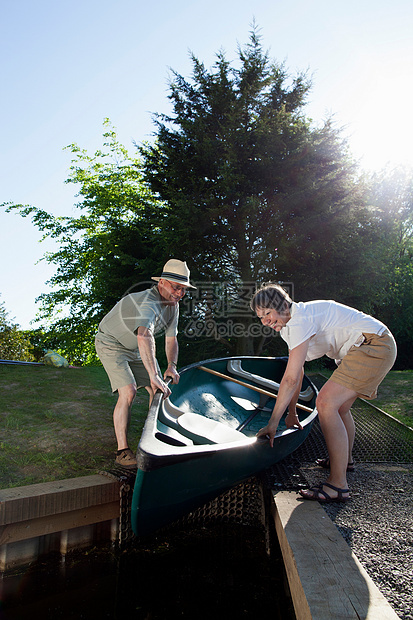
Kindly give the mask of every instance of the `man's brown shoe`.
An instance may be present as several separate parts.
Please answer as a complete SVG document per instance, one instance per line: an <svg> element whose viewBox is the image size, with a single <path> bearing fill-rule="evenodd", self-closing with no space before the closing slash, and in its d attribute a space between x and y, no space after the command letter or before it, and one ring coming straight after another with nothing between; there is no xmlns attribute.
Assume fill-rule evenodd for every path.
<svg viewBox="0 0 413 620"><path fill-rule="evenodd" d="M129 469L137 469L137 462L136 458L131 449L126 448L116 456L115 463L120 466Z"/></svg>

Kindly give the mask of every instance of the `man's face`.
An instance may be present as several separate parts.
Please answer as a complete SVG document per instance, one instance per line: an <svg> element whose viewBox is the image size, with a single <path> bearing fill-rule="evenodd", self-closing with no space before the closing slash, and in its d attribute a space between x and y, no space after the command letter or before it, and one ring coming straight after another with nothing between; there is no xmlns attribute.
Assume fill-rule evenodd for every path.
<svg viewBox="0 0 413 620"><path fill-rule="evenodd" d="M158 289L161 296L164 302L173 305L177 304L184 296L186 292L187 287L171 281L164 279L160 279L158 283Z"/></svg>

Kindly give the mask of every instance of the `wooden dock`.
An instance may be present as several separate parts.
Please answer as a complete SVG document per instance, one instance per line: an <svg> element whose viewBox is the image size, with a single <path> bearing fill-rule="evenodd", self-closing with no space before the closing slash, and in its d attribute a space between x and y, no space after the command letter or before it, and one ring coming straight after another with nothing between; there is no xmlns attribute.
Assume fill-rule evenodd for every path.
<svg viewBox="0 0 413 620"><path fill-rule="evenodd" d="M398 620L398 616L373 582L319 503L301 500L295 491L273 492L272 513L281 549L297 620ZM63 555L69 551L94 545L99 541L118 540L122 510L122 483L113 477L98 474L90 476L22 487L0 490L0 571L4 572L34 561L45 552L58 551Z"/></svg>
<svg viewBox="0 0 413 620"><path fill-rule="evenodd" d="M399 617L375 585L319 502L301 500L296 492L282 491L274 493L273 512L277 534L280 544L297 620L397 620Z"/></svg>
<svg viewBox="0 0 413 620"><path fill-rule="evenodd" d="M57 550L63 555L73 549L83 548L100 540L116 540L119 533L121 482L96 473L95 475L0 490L0 571L4 572L34 561L41 555Z"/></svg>

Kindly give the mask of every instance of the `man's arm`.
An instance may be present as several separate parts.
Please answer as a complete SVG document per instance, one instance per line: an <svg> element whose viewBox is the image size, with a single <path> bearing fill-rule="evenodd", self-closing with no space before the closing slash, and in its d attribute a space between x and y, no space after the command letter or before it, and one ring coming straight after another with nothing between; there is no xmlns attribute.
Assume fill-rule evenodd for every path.
<svg viewBox="0 0 413 620"><path fill-rule="evenodd" d="M270 419L268 425L259 431L257 435L262 436L269 435L271 447L273 446L274 437L276 433L279 422L283 414L294 398L297 395L298 385L301 385L303 368L309 344L309 339L289 352L289 357L286 369L282 378L275 405ZM296 401L295 400L294 405L295 408Z"/></svg>
<svg viewBox="0 0 413 620"><path fill-rule="evenodd" d="M178 384L180 376L176 369L177 367L178 356L179 350L178 341L176 337L165 337L165 350L168 363L168 366L164 374L164 378L165 380L168 376L172 378L172 381L174 384Z"/></svg>
<svg viewBox="0 0 413 620"><path fill-rule="evenodd" d="M171 392L158 373L158 369L156 359L156 353L155 340L152 332L145 327L139 326L137 333L137 337L139 352L143 363L148 373L153 394L159 389L164 393L164 398L168 397Z"/></svg>

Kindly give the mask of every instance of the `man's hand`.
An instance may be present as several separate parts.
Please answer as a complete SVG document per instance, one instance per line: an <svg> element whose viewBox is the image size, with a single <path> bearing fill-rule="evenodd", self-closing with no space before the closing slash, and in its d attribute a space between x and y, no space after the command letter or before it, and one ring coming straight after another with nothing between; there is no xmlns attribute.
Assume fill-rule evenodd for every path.
<svg viewBox="0 0 413 620"><path fill-rule="evenodd" d="M176 365L174 364L169 364L164 374L164 380L166 380L169 376L172 380L172 384L176 384L179 382L180 376L176 369Z"/></svg>
<svg viewBox="0 0 413 620"><path fill-rule="evenodd" d="M163 399L166 399L171 393L171 391L159 375L155 375L151 380L151 387L154 395L158 389L159 390L163 392Z"/></svg>

